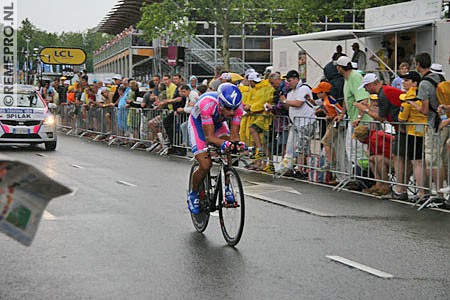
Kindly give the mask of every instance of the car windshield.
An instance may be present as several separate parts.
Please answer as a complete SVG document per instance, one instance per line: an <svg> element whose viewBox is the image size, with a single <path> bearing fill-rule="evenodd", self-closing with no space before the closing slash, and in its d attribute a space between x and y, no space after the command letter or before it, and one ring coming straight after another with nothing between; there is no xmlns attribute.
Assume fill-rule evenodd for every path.
<svg viewBox="0 0 450 300"><path fill-rule="evenodd" d="M43 108L46 106L45 105L38 95L34 92L20 93L20 92L16 94L17 97L15 101L12 95L4 94L0 94L0 107L22 107L39 108Z"/></svg>

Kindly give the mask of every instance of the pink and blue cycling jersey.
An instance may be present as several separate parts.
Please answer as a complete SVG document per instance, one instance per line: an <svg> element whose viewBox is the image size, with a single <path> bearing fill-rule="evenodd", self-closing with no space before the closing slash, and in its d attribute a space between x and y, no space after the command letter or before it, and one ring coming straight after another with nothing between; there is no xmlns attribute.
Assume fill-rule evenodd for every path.
<svg viewBox="0 0 450 300"><path fill-rule="evenodd" d="M210 92L202 95L195 104L190 114L188 126L190 143L193 154L195 155L204 151L207 146L205 135L203 131L203 125L214 125L215 136L218 137L230 134L228 126L225 119L220 114L220 106L218 100L218 96L217 92ZM234 111L234 114L231 120L231 124L241 125L240 124L243 113L242 105Z"/></svg>

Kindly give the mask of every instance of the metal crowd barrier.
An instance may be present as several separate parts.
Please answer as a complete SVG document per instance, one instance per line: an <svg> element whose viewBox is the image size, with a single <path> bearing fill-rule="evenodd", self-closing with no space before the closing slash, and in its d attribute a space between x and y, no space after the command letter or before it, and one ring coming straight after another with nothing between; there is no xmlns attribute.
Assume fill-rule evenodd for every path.
<svg viewBox="0 0 450 300"><path fill-rule="evenodd" d="M260 142L259 151L264 151L263 164L271 164L279 171L285 161L292 163L292 167L303 179L316 183L325 183L338 182L334 189L339 191L353 183L358 184L368 192L373 184L378 184L386 193L394 188L398 191L407 191L408 197L412 198L419 193L436 195L440 189L449 185L450 171L448 165L450 141L450 128L445 128L437 133L426 124L368 122L360 125L356 131L351 122L345 119L338 123L320 117L310 118L296 117L292 123L286 115L248 114L242 118L240 136L241 140L254 148ZM71 130L67 134L73 133L82 136L90 133L97 139L107 136L109 145L119 141L128 143L132 142L131 150L143 144L148 151L158 146L160 153L167 153L168 147L190 148L187 127L188 114L162 110L127 108L90 108L86 106L65 105L60 108L60 126ZM411 125L425 134L421 143L419 137L405 134L399 144L405 152L412 152L423 158L414 160L413 165L408 157L400 155L400 147L395 146L396 135L401 131L406 131ZM247 163L256 160L253 153L248 154ZM260 128L256 133L249 128L256 124ZM445 158L440 154L436 155L434 149L441 149L440 153L445 153ZM436 160L435 167L429 162ZM446 181L435 179L445 177ZM364 134L370 136L363 140ZM426 135L433 136L431 140ZM431 155L424 155L428 151Z"/></svg>

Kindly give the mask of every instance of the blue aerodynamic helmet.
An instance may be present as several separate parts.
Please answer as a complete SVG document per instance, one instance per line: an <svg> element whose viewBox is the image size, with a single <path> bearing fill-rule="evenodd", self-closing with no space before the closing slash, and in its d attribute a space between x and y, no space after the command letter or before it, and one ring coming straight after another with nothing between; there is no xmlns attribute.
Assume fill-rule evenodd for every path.
<svg viewBox="0 0 450 300"><path fill-rule="evenodd" d="M220 105L233 110L237 109L241 104L242 99L242 95L239 89L236 85L229 83L224 83L219 86L217 91L218 95L218 100Z"/></svg>

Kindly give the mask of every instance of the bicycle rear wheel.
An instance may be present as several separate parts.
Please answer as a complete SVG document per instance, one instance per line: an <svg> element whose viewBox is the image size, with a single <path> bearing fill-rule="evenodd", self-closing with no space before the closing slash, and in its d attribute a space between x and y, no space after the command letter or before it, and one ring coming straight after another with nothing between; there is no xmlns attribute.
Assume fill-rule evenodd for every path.
<svg viewBox="0 0 450 300"><path fill-rule="evenodd" d="M209 220L210 215L209 208L209 199L208 201L209 194L205 188L209 186L208 182L209 178L209 173L201 184L199 189L199 193L200 203L201 209L199 214L195 215L191 213L191 218L194 226L197 231L201 233L204 232L207 227ZM188 194L191 189L193 173L197 170L199 166L196 161L191 168L190 172L188 190Z"/></svg>
<svg viewBox="0 0 450 300"><path fill-rule="evenodd" d="M243 232L245 215L245 202L242 184L239 175L235 169L231 169L231 173L229 176L229 186L235 197L235 205L227 205L224 201L224 186L221 187L219 198L219 214L221 229L224 237L228 245L235 246L240 241Z"/></svg>

